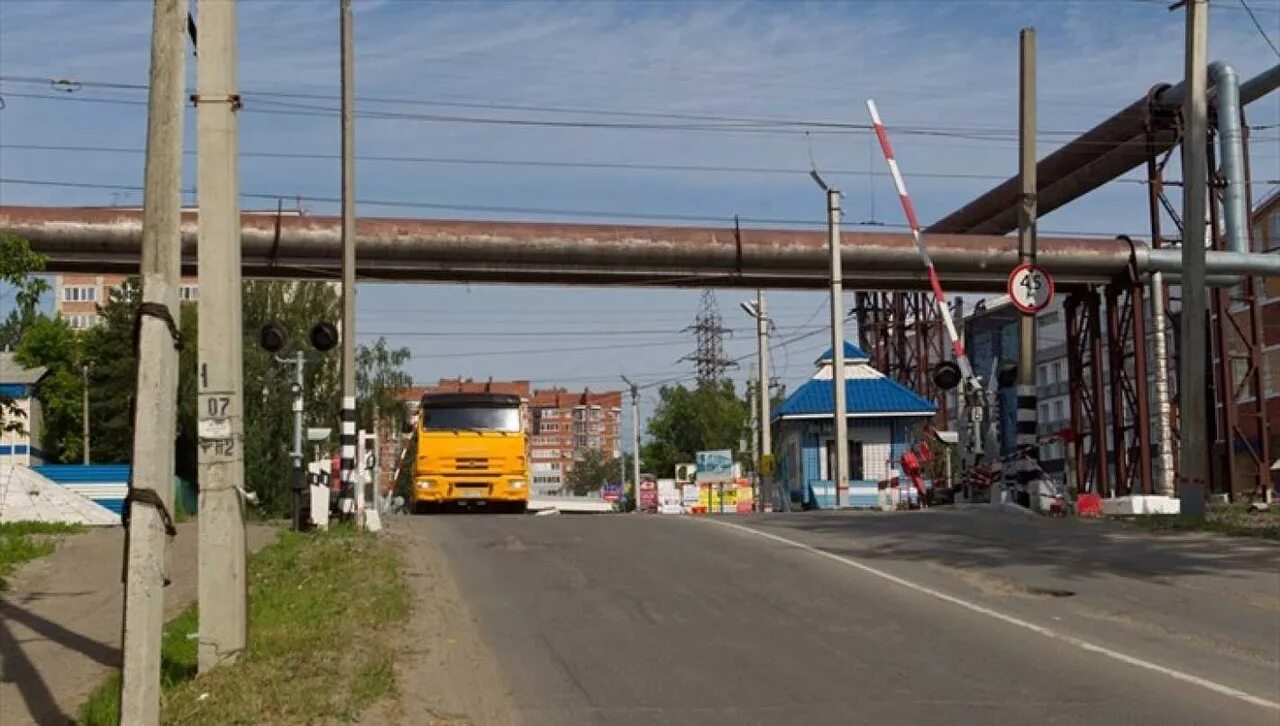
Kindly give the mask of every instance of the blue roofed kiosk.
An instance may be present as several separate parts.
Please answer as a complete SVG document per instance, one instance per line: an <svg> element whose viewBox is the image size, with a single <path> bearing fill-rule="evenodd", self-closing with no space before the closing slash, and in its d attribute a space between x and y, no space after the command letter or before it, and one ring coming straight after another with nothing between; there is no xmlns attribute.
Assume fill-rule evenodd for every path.
<svg viewBox="0 0 1280 726"><path fill-rule="evenodd" d="M879 483L899 474L898 458L913 445L913 430L930 420L937 411L934 404L870 366L867 354L852 343L844 342L846 403L850 471L848 495L837 503L834 479L834 411L832 352L829 348L815 363L818 370L774 412L778 462L776 470L781 494L803 508L877 507Z"/></svg>

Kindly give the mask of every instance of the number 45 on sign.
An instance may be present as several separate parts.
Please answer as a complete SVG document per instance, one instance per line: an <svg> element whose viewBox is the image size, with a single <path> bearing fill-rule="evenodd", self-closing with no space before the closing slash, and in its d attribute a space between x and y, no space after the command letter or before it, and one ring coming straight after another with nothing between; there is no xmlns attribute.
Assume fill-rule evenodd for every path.
<svg viewBox="0 0 1280 726"><path fill-rule="evenodd" d="M1047 307L1053 299L1054 289L1052 279L1044 269L1032 264L1021 264L1014 268L1008 279L1007 292L1015 308L1026 314L1035 314Z"/></svg>

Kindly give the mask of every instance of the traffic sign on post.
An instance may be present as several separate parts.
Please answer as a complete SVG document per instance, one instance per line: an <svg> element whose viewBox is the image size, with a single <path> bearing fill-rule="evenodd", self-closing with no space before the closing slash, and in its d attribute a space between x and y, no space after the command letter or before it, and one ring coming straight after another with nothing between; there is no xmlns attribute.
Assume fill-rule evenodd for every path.
<svg viewBox="0 0 1280 726"><path fill-rule="evenodd" d="M1035 314L1047 307L1053 299L1054 291L1053 282L1047 271L1033 264L1020 264L1012 270L1007 282L1007 292L1015 308L1026 314Z"/></svg>

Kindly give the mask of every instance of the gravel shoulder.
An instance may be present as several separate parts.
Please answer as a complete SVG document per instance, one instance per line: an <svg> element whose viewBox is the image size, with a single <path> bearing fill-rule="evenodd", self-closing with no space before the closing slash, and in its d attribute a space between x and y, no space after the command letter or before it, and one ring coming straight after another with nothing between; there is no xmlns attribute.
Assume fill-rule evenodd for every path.
<svg viewBox="0 0 1280 726"><path fill-rule="evenodd" d="M459 592L453 573L440 545L441 528L429 517L390 517L387 534L400 545L402 562L413 608L404 625L396 664L397 697L374 708L362 718L362 724L393 724L407 726L509 726L516 723L509 688L477 626L473 612Z"/></svg>

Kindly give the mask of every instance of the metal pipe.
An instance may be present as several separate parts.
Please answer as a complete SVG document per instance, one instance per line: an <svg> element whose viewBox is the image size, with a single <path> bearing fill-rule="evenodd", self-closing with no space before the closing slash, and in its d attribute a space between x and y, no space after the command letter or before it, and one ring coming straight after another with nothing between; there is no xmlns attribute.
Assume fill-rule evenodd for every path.
<svg viewBox="0 0 1280 726"><path fill-rule="evenodd" d="M1266 277L1280 276L1280 254L1255 253L1222 251L1207 251L1205 255L1205 271L1207 275L1221 278L1227 276L1254 275ZM1181 274L1182 270L1181 250L1171 248L1145 249L1146 264L1138 266L1140 272L1160 272Z"/></svg>
<svg viewBox="0 0 1280 726"><path fill-rule="evenodd" d="M677 287L708 286L822 289L830 283L827 234L808 230L657 227L407 219L361 219L357 228L358 274L365 279L582 284L640 284ZM0 207L0 230L27 239L34 250L46 257L48 272L127 272L137 270L142 233L140 214L135 211L99 208ZM246 276L336 279L341 268L339 219L332 216L281 217L246 214L241 217L242 263ZM1116 239L1037 237L1037 261L1054 276L1055 286L1066 292L1089 284L1105 284L1128 270L1131 258L1139 273L1158 271L1175 274L1181 269L1178 249L1160 250ZM857 231L842 233L843 284L860 289L929 290L910 234ZM976 291L1004 290L1008 272L1018 261L1016 239L996 236L939 234L929 236L930 256L952 288ZM1208 252L1207 269L1211 275L1280 275L1280 255ZM184 269L195 271L197 217L184 214L182 230Z"/></svg>
<svg viewBox="0 0 1280 726"><path fill-rule="evenodd" d="M1153 329L1154 356L1155 360L1154 379L1159 460L1158 475L1156 479L1156 494L1171 497L1175 494L1175 472L1171 424L1172 417L1170 399L1168 368L1168 352L1164 298L1164 282L1162 273L1156 272L1151 275L1150 283Z"/></svg>
<svg viewBox="0 0 1280 726"><path fill-rule="evenodd" d="M1221 170L1225 183L1222 198L1225 237L1228 251L1240 253L1249 252L1248 237L1249 212L1244 173L1244 146L1241 124L1239 98L1239 79L1233 67L1219 60L1208 67L1209 77L1216 91L1214 102L1217 116L1218 141Z"/></svg>
<svg viewBox="0 0 1280 726"><path fill-rule="evenodd" d="M1176 113L1186 97L1184 82L1175 85L1157 84L1148 94L1044 158L1036 165L1039 180L1038 209L1042 216L1095 189L1140 165L1153 153L1162 153L1177 143ZM960 233L1005 234L1016 229L1019 200L1018 176L1014 176L927 228L928 233ZM1279 64L1239 86L1239 106L1247 105L1280 87L1280 68Z"/></svg>

